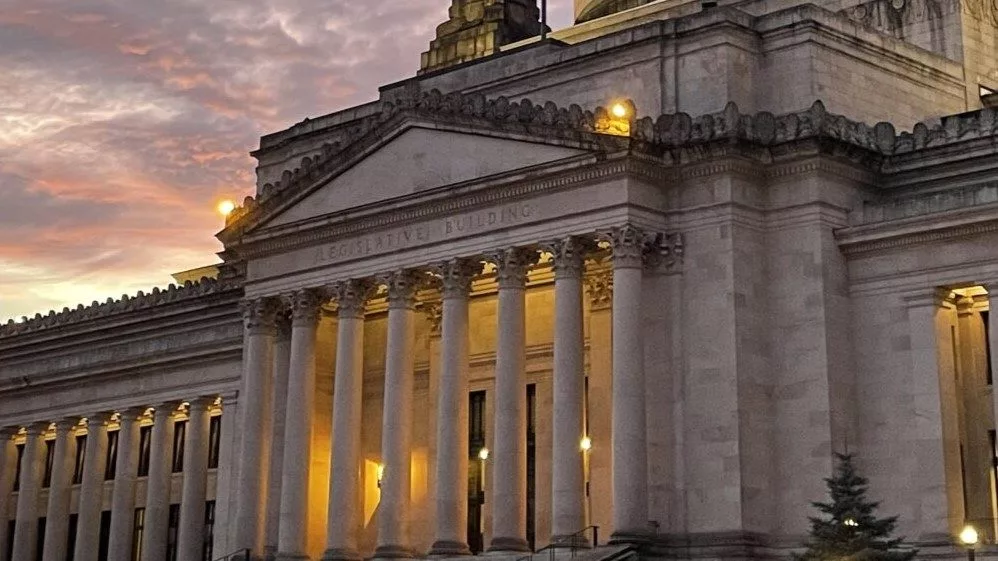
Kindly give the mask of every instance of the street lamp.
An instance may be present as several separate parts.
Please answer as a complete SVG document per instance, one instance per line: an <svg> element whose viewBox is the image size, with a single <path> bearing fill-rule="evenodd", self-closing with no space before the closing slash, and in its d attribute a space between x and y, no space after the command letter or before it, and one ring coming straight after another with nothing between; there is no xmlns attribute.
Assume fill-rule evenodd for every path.
<svg viewBox="0 0 998 561"><path fill-rule="evenodd" d="M979 537L978 533L974 527L970 525L966 525L959 535L960 540L967 549L968 557L968 561L975 561L975 552Z"/></svg>

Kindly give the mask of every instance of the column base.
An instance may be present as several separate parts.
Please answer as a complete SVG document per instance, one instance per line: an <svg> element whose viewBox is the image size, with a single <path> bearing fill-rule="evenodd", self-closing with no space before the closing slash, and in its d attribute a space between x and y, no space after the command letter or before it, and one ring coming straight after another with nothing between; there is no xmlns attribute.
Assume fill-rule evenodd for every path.
<svg viewBox="0 0 998 561"><path fill-rule="evenodd" d="M414 552L409 548L399 545L380 545L376 547L373 557L375 559L405 559L415 557Z"/></svg>
<svg viewBox="0 0 998 561"><path fill-rule="evenodd" d="M468 545L462 542L445 540L438 540L432 545L428 555L452 556L473 555Z"/></svg>
<svg viewBox="0 0 998 561"><path fill-rule="evenodd" d="M494 537L488 549L489 552L531 552L528 542L525 539L516 537Z"/></svg>
<svg viewBox="0 0 998 561"><path fill-rule="evenodd" d="M275 561L311 561L311 557L307 555L303 554L291 553L285 553L279 552L273 557Z"/></svg>
<svg viewBox="0 0 998 561"><path fill-rule="evenodd" d="M574 535L554 535L551 539L550 546L554 548L588 549L592 547L592 542L584 535L576 534Z"/></svg>
<svg viewBox="0 0 998 561"><path fill-rule="evenodd" d="M321 561L363 561L363 559L359 552L355 550L346 548L327 548L321 557Z"/></svg>
<svg viewBox="0 0 998 561"><path fill-rule="evenodd" d="M643 545L653 542L654 535L649 529L624 529L615 531L611 534L608 545Z"/></svg>

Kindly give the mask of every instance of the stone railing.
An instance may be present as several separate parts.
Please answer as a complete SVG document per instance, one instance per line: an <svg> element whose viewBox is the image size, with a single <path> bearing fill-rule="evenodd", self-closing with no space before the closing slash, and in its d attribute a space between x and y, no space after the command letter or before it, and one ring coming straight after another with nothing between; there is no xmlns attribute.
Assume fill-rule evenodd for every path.
<svg viewBox="0 0 998 561"><path fill-rule="evenodd" d="M239 288L239 282L231 280L220 280L204 277L198 282L189 281L179 286L171 283L166 289L154 288L150 293L138 292L135 296L123 295L118 299L108 298L103 304L95 300L90 306L78 305L75 309L65 308L60 312L52 311L45 315L37 314L32 318L24 317L18 322L12 319L0 327L0 337L12 336L91 320L154 307L170 303L190 300Z"/></svg>
<svg viewBox="0 0 998 561"><path fill-rule="evenodd" d="M891 156L980 137L998 136L998 109L990 108L942 118L933 124L919 123L909 132L897 133L893 125L886 122L870 125L828 112L818 100L807 110L778 116L768 112L741 114L736 104L730 103L720 112L693 117L685 113L664 114L657 118L645 117L631 122L630 137L638 142L636 148L682 147L717 141L740 140L767 146L819 137L838 141L867 151L873 155ZM281 181L264 184L256 198L250 197L227 218L227 226L233 224L261 205L266 205L279 194L313 182L333 169L359 150L357 141L375 132L383 124L401 113L466 117L529 128L530 133L561 137L585 137L598 140L611 117L604 106L589 112L574 104L563 108L552 102L538 105L529 100L511 101L504 97L489 99L480 94L463 95L459 93L443 94L436 89L417 96L404 96L383 103L380 112L360 119L344 133L344 141L323 145L320 152L302 159L298 168L284 171ZM628 102L630 115L635 113L633 104Z"/></svg>

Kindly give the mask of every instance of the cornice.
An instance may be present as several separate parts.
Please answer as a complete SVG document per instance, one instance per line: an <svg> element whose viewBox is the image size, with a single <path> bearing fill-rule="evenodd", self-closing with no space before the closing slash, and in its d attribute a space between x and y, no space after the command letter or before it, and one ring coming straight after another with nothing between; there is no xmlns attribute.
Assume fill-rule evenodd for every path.
<svg viewBox="0 0 998 561"><path fill-rule="evenodd" d="M879 228L863 227L842 229L836 233L840 247L844 254L851 256L885 250L890 250L942 241L998 232L998 217L992 212L982 213L978 212L962 219L951 220L935 225L930 223L940 221L940 216L921 217L917 220L907 220L900 224L888 223Z"/></svg>

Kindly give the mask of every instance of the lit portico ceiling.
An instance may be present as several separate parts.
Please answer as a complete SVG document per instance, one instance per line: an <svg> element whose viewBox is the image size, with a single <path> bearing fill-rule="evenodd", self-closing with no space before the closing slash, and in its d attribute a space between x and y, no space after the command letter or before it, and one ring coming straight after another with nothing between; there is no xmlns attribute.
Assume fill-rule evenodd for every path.
<svg viewBox="0 0 998 561"><path fill-rule="evenodd" d="M575 0L575 21L579 23L587 21L643 5L651 3L656 0Z"/></svg>

